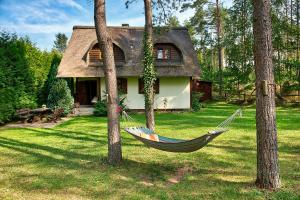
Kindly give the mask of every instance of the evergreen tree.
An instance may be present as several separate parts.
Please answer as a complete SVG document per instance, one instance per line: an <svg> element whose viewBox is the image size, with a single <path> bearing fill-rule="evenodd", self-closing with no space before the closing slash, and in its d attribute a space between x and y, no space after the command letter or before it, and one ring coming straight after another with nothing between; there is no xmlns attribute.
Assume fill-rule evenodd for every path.
<svg viewBox="0 0 300 200"><path fill-rule="evenodd" d="M94 15L95 21L96 35L100 45L101 52L103 52L104 57L105 75L106 73L105 79L107 95L107 104L108 124L107 122L108 130L108 162L113 165L121 163L122 159L122 153L120 132L120 128L118 107L119 101L117 87L116 68L114 60L113 51L113 45L111 36L108 31L106 23L106 19L105 0L94 0Z"/></svg>
<svg viewBox="0 0 300 200"><path fill-rule="evenodd" d="M70 113L71 112L74 101L69 88L67 84L67 81L63 79L57 79L55 81L51 87L48 98L47 106L52 109L61 108L65 109L64 110L64 114L66 115Z"/></svg>
<svg viewBox="0 0 300 200"><path fill-rule="evenodd" d="M32 108L36 106L36 100L35 79L34 74L32 70L29 65L27 51L26 53L27 45L31 45L27 38L19 38L14 34L7 33L2 31L0 34L0 97L0 124L11 120L14 116L16 109L25 108Z"/></svg>
<svg viewBox="0 0 300 200"><path fill-rule="evenodd" d="M65 50L67 46L67 42L68 40L67 36L63 33L57 33L55 36L56 41L55 39L54 44L54 49L55 49L61 53L63 53Z"/></svg>

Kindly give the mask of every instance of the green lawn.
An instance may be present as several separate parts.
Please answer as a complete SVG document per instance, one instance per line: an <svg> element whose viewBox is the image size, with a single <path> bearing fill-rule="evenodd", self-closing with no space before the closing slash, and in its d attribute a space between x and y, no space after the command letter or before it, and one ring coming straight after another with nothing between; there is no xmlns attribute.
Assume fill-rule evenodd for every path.
<svg viewBox="0 0 300 200"><path fill-rule="evenodd" d="M194 153L169 153L147 148L122 130L122 142L124 162L120 167L112 167L106 164L107 146L106 139L106 118L88 117L77 117L51 129L28 128L24 129L0 129L0 199L160 199L300 199L300 113L299 108L277 108L277 114L279 153L282 188L274 192L259 190L253 184L256 174L255 112L254 106L244 109L243 117L233 122L231 131L225 133L214 140L206 147ZM198 113L170 113L156 114L157 132L163 135L178 138L191 138L199 136L214 127L237 109L236 106L219 103L212 103ZM181 181L175 184L168 181L183 169L188 169ZM144 119L144 115L133 115L141 124Z"/></svg>

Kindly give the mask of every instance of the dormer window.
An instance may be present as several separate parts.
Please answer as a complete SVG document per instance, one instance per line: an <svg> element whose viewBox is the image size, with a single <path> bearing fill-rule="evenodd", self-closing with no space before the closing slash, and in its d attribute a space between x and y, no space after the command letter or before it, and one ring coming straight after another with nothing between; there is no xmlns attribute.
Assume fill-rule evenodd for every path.
<svg viewBox="0 0 300 200"><path fill-rule="evenodd" d="M182 60L182 55L180 50L174 45L170 43L156 43L154 46L154 53L155 59L156 61L161 63L168 62L181 62Z"/></svg>
<svg viewBox="0 0 300 200"><path fill-rule="evenodd" d="M93 62L91 63L102 61L103 59L102 54L99 47L98 43L96 44L95 44L89 52L89 62Z"/></svg>
<svg viewBox="0 0 300 200"><path fill-rule="evenodd" d="M101 51L98 43L97 43L89 50L88 55L88 59L89 63L96 64L100 62L103 62L103 55ZM113 44L114 59L116 63L117 64L121 64L125 62L125 56L123 50L119 47L117 45Z"/></svg>

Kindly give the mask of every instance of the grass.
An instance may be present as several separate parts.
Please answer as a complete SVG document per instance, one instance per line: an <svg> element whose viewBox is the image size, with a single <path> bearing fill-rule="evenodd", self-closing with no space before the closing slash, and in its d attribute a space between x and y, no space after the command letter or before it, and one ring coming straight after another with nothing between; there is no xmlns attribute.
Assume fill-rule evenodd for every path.
<svg viewBox="0 0 300 200"><path fill-rule="evenodd" d="M280 173L283 188L277 191L259 190L254 185L256 170L255 112L255 107L249 107L244 110L243 117L233 122L231 130L217 138L206 147L196 152L188 154L182 153L168 153L146 147L122 131L122 146L124 162L118 167L113 167L106 164L107 147L106 126L106 118L88 117L77 117L53 128L49 129L30 128L24 129L0 128L0 199L300 199L300 113L299 108L277 108L277 115ZM237 109L236 106L219 103L210 103L202 111L195 113L162 113L156 114L157 129L160 134L177 138L192 138L204 133L214 127ZM185 167L190 169L179 183L171 184L168 180L176 175L176 171ZM132 116L140 123L144 122L144 116L139 114Z"/></svg>

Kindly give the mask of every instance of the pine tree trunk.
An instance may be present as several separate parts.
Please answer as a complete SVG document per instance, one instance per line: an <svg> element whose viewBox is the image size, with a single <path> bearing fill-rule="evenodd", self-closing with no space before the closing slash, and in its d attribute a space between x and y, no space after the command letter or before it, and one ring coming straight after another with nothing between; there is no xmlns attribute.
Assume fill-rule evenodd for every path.
<svg viewBox="0 0 300 200"><path fill-rule="evenodd" d="M111 164L119 164L122 160L121 142L120 131L119 117L118 108L118 99L117 84L116 71L113 52L113 45L112 40L109 33L106 25L105 4L105 0L95 0L95 7L94 13L96 33L100 48L103 54L103 58L105 69L105 76L106 90L108 94L107 99L108 121L108 162Z"/></svg>
<svg viewBox="0 0 300 200"><path fill-rule="evenodd" d="M221 41L221 35L222 29L221 20L221 16L219 4L219 0L216 0L216 20L217 38L218 54L218 58L219 76L219 96L222 97L223 89L223 64L224 54L223 56L224 51L222 50Z"/></svg>
<svg viewBox="0 0 300 200"><path fill-rule="evenodd" d="M277 140L276 120L275 93L274 76L273 72L272 53L271 25L270 12L270 0L253 0L254 11L253 15L254 51L254 55L256 79L256 118L257 140L257 176L256 183L258 187L270 189L275 189L280 187ZM263 84L265 80L267 84Z"/></svg>
<svg viewBox="0 0 300 200"><path fill-rule="evenodd" d="M151 129L149 130L154 130L155 126L154 115L154 87L152 83L147 99L148 97L149 99L145 101L145 108L146 124L147 128ZM152 9L151 0L144 0L145 18L145 31L147 32L148 40L148 44L152 44L151 45L152 48L153 40L153 32L152 13ZM153 48L152 51L153 53Z"/></svg>
<svg viewBox="0 0 300 200"><path fill-rule="evenodd" d="M299 55L300 51L300 44L299 40L300 40L299 36L300 34L299 17L299 11L300 9L299 0L297 0L296 3L296 21L297 27L296 32L297 30L296 34L297 36L296 43L297 45L296 52L297 50L296 55L296 60L299 61L300 59ZM300 89L300 67L297 72L298 84L298 85ZM300 90L299 88L298 91L298 95L300 95Z"/></svg>

